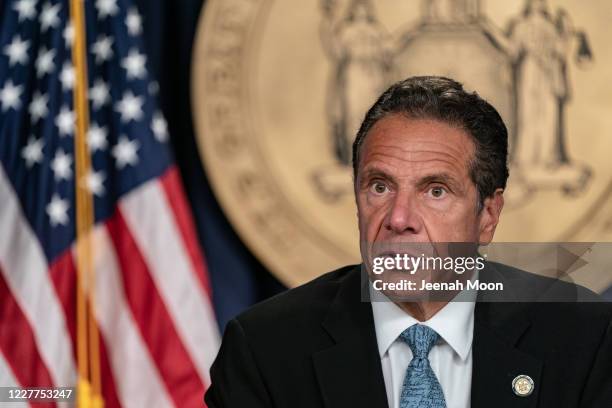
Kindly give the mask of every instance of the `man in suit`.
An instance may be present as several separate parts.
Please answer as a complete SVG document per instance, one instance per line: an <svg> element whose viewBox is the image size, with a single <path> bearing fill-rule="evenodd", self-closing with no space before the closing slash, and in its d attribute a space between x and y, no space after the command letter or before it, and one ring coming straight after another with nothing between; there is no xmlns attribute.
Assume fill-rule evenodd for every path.
<svg viewBox="0 0 612 408"><path fill-rule="evenodd" d="M519 293L505 302L486 301L480 292L473 298L461 302L426 298L401 300L384 291L378 294L387 301L373 301L371 261L378 255L377 244L446 243L453 242L486 245L492 240L503 206L503 193L507 178L507 130L497 111L475 93L467 93L459 83L443 77L414 77L392 85L369 110L353 144L353 163L363 265L341 268L259 304L228 323L218 357L211 369L212 383L204 398L209 408L260 407L387 407L391 408L444 407L612 407L612 310L607 303L565 301L584 296L585 291L575 286L489 262L477 275L482 281L505 283L508 293ZM520 302L545 297L563 302Z"/></svg>

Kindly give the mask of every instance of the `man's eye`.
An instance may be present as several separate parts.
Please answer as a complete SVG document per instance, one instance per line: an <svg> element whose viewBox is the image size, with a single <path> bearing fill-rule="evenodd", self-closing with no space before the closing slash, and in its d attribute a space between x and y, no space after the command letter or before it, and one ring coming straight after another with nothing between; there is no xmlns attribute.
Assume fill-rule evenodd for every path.
<svg viewBox="0 0 612 408"><path fill-rule="evenodd" d="M435 187L430 188L429 192L432 197L435 198L442 198L447 192L443 187L439 186L435 186Z"/></svg>
<svg viewBox="0 0 612 408"><path fill-rule="evenodd" d="M380 182L373 182L371 186L371 191L377 194L383 194L388 191L388 189L386 185L384 183Z"/></svg>

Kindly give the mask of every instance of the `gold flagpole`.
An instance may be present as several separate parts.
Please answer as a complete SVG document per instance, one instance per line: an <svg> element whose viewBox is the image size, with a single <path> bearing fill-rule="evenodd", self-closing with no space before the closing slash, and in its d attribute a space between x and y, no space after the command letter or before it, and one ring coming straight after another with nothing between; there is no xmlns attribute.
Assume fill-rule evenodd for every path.
<svg viewBox="0 0 612 408"><path fill-rule="evenodd" d="M72 57L75 74L75 84L73 96L76 120L75 139L75 154L76 226L77 237L76 244L77 268L77 360L79 380L78 385L78 408L103 408L100 374L99 337L93 308L95 307L95 280L93 262L92 234L94 223L93 198L84 181L92 169L86 136L89 125L89 114L87 94L88 84L86 52L86 37L83 0L70 0L70 18L74 31L74 41L72 49Z"/></svg>

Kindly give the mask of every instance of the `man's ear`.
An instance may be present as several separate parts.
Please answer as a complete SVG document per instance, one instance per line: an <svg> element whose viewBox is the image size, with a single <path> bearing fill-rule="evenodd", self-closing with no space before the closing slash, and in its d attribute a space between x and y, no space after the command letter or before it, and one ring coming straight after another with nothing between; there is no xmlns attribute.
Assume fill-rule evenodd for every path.
<svg viewBox="0 0 612 408"><path fill-rule="evenodd" d="M485 245L491 242L493 238L497 224L498 224L500 216L504 204L503 191L502 187L495 190L492 196L488 197L484 200L483 207L479 215L479 242L481 245Z"/></svg>

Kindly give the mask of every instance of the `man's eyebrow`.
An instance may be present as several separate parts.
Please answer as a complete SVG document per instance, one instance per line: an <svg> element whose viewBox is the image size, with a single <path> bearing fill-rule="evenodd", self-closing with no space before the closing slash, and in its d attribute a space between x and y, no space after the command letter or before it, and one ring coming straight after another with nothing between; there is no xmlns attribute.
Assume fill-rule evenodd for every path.
<svg viewBox="0 0 612 408"><path fill-rule="evenodd" d="M417 186L420 187L424 187L430 184L435 183L439 183L447 185L451 190L456 191L462 191L461 184L451 174L445 173L436 173L425 176L418 181Z"/></svg>
<svg viewBox="0 0 612 408"><path fill-rule="evenodd" d="M383 170L377 167L372 167L364 170L361 176L362 181L363 180L368 180L374 178L379 178L392 180L394 178L393 177Z"/></svg>
<svg viewBox="0 0 612 408"><path fill-rule="evenodd" d="M380 176L385 177L389 177L389 175L383 170L379 168L375 167L371 167L366 169L363 171L363 176L365 177Z"/></svg>
<svg viewBox="0 0 612 408"><path fill-rule="evenodd" d="M360 186L363 186L372 180L376 178L385 180L389 181L393 183L395 178L389 174L382 169L375 167L371 167L363 170L360 176L358 177Z"/></svg>

